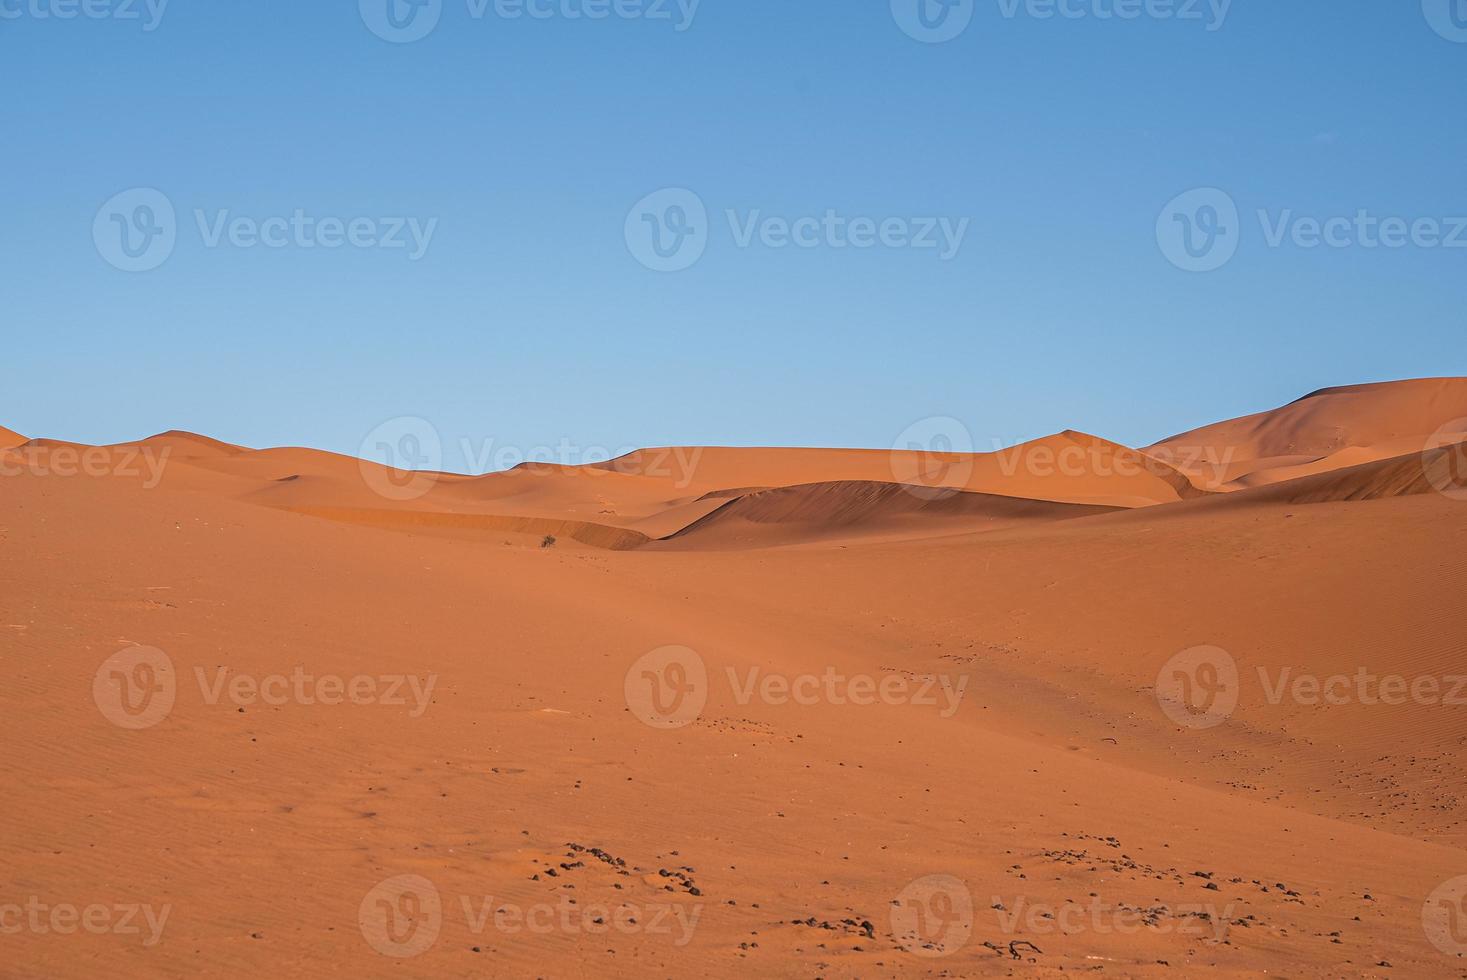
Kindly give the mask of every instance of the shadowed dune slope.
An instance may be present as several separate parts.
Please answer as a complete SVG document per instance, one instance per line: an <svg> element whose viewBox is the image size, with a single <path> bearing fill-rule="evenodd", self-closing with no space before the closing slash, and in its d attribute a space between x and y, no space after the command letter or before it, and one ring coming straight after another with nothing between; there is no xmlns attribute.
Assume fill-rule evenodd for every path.
<svg viewBox="0 0 1467 980"><path fill-rule="evenodd" d="M845 540L853 536L910 538L991 530L1023 522L1061 520L1112 512L1117 509L869 481L839 481L749 492L728 501L716 510L664 540L700 546L749 547Z"/></svg>
<svg viewBox="0 0 1467 980"><path fill-rule="evenodd" d="M1160 441L1144 451L1173 462L1204 486L1236 489L1235 482L1248 477L1253 483L1273 482L1259 473L1282 467L1288 468L1284 478L1308 474L1305 469L1327 469L1401 455L1421 448L1431 435L1446 425L1450 431L1467 432L1467 378L1451 377L1366 384L1320 390L1278 409L1201 427Z"/></svg>
<svg viewBox="0 0 1467 980"><path fill-rule="evenodd" d="M1227 503L1241 504L1260 503L1315 503L1371 500L1436 493L1467 497L1467 443L1459 443L1428 451L1371 462L1237 492L1221 499Z"/></svg>

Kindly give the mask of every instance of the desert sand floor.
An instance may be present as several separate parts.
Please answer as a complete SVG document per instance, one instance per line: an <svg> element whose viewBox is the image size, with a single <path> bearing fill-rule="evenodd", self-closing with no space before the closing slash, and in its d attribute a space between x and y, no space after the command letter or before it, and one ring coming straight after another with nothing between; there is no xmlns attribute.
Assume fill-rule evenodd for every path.
<svg viewBox="0 0 1467 980"><path fill-rule="evenodd" d="M845 483L877 480L862 460L787 474L767 458L668 494L637 485L602 503L613 529L656 526L657 505L681 509L642 539L566 537L540 548L541 525L372 518L350 485L358 463L299 450L241 456L195 445L156 487L134 476L19 475L0 479L0 975L20 977L165 976L1061 976L1467 976L1461 895L1440 887L1467 873L1467 687L1453 705L1448 679L1467 672L1456 609L1467 588L1467 500L1407 490L1386 456L1320 485L1316 474L1196 496L1154 468L1115 493L1095 488L990 508L968 472L959 503L930 509ZM1167 714L1157 692L1169 662L1195 647L1219 648L1237 669L1235 709L1206 723ZM1269 698L1280 678L1357 674L1443 678L1437 703L1324 703ZM542 480L554 520L566 520L582 499L554 472ZM798 500L706 495L719 483L744 491L817 485ZM528 497L507 510L482 501L442 513L521 516L536 509ZM847 513L813 535L815 505ZM465 493L464 478L445 478L434 494ZM708 525L729 498L746 503ZM617 486L644 478L607 469Z"/></svg>

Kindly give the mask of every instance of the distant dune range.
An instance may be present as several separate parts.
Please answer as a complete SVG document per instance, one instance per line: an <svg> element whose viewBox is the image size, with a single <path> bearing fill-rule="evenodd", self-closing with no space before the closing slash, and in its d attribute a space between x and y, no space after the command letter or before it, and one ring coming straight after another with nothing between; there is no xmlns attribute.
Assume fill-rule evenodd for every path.
<svg viewBox="0 0 1467 980"><path fill-rule="evenodd" d="M1467 869L1467 657L1453 612L1467 588L1466 378L1330 388L1275 411L1202 428L1138 450L1072 430L992 454L740 448L646 449L593 467L532 464L492 475L410 474L311 448L250 449L179 431L102 449L0 434L0 787L0 902L149 903L172 910L159 943L113 932L68 936L28 928L0 936L0 974L68 979L107 976L771 976L1443 977L1463 970L1422 928L1432 892ZM199 678L246 682L301 671L318 677L434 680L423 712L404 705L212 700ZM94 701L100 667L137 644L166 652L178 686L167 716L141 731L114 725ZM382 955L359 926L376 888L403 875L420 876L441 902L435 933L415 958ZM671 646L697 651L707 703L683 728L654 727L632 710L645 654ZM1178 722L1157 699L1179 653L1221 649L1238 703L1210 728ZM758 680L832 676L921 690L939 679L965 692L948 713L939 702L750 696ZM642 928L500 930L493 908L581 910L600 918L631 905ZM933 876L962 883L973 908L944 891L926 919L896 913ZM1424 700L1379 700L1379 678L1429 679ZM1325 704L1291 683L1345 678L1346 700ZM651 927L668 906L697 925L684 934Z"/></svg>
<svg viewBox="0 0 1467 980"><path fill-rule="evenodd" d="M178 430L116 447L171 461L160 477L172 488L200 490L326 519L454 534L554 535L595 547L627 551L662 540L686 547L812 545L856 538L872 540L983 532L1019 523L1054 521L1284 485L1258 500L1356 499L1427 492L1433 488L1419 466L1426 439L1443 426L1467 439L1467 379L1441 378L1325 389L1278 409L1193 430L1138 450L1074 430L989 453L777 448L679 447L639 450L605 463L580 466L534 463L482 476L400 473L346 456L304 448L253 450ZM20 436L0 428L0 445L35 463L56 449L79 452L86 447ZM383 496L375 486L396 486L417 478L427 490L406 500Z"/></svg>

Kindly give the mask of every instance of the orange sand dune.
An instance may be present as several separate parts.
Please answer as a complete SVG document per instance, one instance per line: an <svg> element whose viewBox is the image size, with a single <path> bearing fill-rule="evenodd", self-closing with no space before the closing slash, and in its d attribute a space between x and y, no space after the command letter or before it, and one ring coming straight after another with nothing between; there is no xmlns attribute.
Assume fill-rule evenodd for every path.
<svg viewBox="0 0 1467 980"><path fill-rule="evenodd" d="M0 428L0 443L6 442L8 437L15 437L14 447L47 450L63 449L77 451L96 449L149 451L183 458L206 458L239 454L249 450L205 436L180 430L174 430L154 435L144 439L113 444L99 445L43 438L27 440L6 429Z"/></svg>
<svg viewBox="0 0 1467 980"><path fill-rule="evenodd" d="M135 444L141 447L150 447L158 451L166 451L181 458L206 458L237 455L249 451L243 447L194 433L181 430L170 430L144 439Z"/></svg>
<svg viewBox="0 0 1467 980"><path fill-rule="evenodd" d="M1225 488L1251 476L1251 483L1274 482L1261 472L1285 467L1284 479L1374 459L1387 458L1420 449L1430 435L1446 425L1452 432L1467 432L1467 377L1401 381L1322 389L1281 408L1192 430L1159 442L1145 450L1173 463L1208 487Z"/></svg>
<svg viewBox="0 0 1467 980"><path fill-rule="evenodd" d="M601 468L535 467L483 477L405 473L310 449L248 450L177 433L111 448L32 442L7 450L0 485L0 742L0 974L24 977L161 976L1117 976L1445 977L1467 964L1467 666L1453 609L1467 586L1467 470L1457 444L1219 494L1200 494L1148 454L1069 432L1003 457L809 450L709 450L685 472L655 472L630 457ZM1416 437L1359 417L1347 398L1340 420L1311 407L1309 427L1380 435L1361 447L1259 440L1260 451L1347 460ZM1124 508L1024 497L1036 485L1053 494L1128 501ZM926 482L1001 486L1003 493L934 493ZM920 480L851 476L899 467Z"/></svg>
<svg viewBox="0 0 1467 980"><path fill-rule="evenodd" d="M13 431L0 426L0 450L7 449L12 447L21 445L28 441L25 437Z"/></svg>

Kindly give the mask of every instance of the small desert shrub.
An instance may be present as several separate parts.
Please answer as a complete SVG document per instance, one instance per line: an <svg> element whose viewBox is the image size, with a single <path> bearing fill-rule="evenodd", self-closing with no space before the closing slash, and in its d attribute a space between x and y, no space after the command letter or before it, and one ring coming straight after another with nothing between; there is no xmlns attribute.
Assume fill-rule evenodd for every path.
<svg viewBox="0 0 1467 980"><path fill-rule="evenodd" d="M547 534L542 540L541 545L542 549L553 547L556 543L556 539L553 535Z"/></svg>

